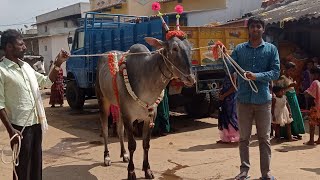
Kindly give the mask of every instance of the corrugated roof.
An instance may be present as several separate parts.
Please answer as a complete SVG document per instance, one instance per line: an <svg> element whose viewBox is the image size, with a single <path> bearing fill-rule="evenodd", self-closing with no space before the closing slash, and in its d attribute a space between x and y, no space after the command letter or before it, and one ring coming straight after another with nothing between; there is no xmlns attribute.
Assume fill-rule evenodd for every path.
<svg viewBox="0 0 320 180"><path fill-rule="evenodd" d="M253 15L262 17L268 24L276 23L281 22L285 22L297 20L304 19L318 18L320 15L320 0L288 0L274 6L273 10L269 7L265 9L261 9L252 12ZM285 4L283 5L280 4Z"/></svg>

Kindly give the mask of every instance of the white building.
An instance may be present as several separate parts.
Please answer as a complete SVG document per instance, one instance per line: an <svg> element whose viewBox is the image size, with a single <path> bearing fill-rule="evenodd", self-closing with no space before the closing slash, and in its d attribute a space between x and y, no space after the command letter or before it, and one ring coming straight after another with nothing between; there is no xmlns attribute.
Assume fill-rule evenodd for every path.
<svg viewBox="0 0 320 180"><path fill-rule="evenodd" d="M76 4L72 5L59 9L40 15L36 17L36 24L38 32L39 51L39 55L42 55L44 58L46 72L50 71L49 70L50 61L54 59L62 48L65 50L69 51L69 46L67 40L68 36L73 36L75 30L78 26L78 19L83 18L84 12L90 11L90 4L81 2ZM65 62L62 66L64 71L64 75L66 75Z"/></svg>
<svg viewBox="0 0 320 180"><path fill-rule="evenodd" d="M262 1L264 0L227 0L226 3L226 8L223 8L214 10L200 11L188 12L187 15L187 21L188 26L203 26L203 25L215 22L219 22L223 23L233 19L239 18L248 13L261 7Z"/></svg>

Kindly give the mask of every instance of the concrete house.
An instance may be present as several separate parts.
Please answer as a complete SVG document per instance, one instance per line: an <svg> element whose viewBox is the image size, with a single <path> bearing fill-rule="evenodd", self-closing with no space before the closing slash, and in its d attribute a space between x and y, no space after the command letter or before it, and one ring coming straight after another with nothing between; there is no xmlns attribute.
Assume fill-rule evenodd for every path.
<svg viewBox="0 0 320 180"><path fill-rule="evenodd" d="M81 2L76 4L65 7L40 15L36 17L36 24L38 32L39 55L41 55L44 57L46 73L49 69L50 61L54 59L60 50L62 48L69 51L69 46L67 40L68 36L73 36L75 29L79 26L78 19L83 17L84 12L90 11L90 4ZM62 67L64 71L65 76L65 64L63 64Z"/></svg>

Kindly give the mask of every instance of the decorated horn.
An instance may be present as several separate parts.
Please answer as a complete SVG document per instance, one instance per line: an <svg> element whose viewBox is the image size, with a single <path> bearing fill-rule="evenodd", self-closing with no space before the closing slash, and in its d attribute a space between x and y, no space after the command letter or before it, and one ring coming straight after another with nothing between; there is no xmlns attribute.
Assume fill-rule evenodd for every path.
<svg viewBox="0 0 320 180"><path fill-rule="evenodd" d="M183 12L184 11L183 6L179 5L178 5L176 6L175 7L175 11L177 12L176 19L176 28L179 32L180 28L180 23L179 25L180 16Z"/></svg>
<svg viewBox="0 0 320 180"><path fill-rule="evenodd" d="M158 12L157 16L159 16L162 22L162 24L164 28L168 33L169 29L169 28L164 20L162 16L164 15L159 11L161 10L161 6L160 3L156 2L155 1L152 5L152 10Z"/></svg>

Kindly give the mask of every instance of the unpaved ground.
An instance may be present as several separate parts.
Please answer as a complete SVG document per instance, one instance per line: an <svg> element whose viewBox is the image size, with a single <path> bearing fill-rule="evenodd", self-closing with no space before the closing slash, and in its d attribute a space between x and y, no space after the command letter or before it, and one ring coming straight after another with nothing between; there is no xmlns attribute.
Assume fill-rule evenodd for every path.
<svg viewBox="0 0 320 180"><path fill-rule="evenodd" d="M45 137L43 143L43 163L44 161L43 174L44 180L115 180L126 179L127 173L127 164L121 162L119 157L120 153L118 140L115 138L110 138L110 151L113 162L112 166L108 167L103 167L103 148L102 139L99 135L99 122L96 101L92 100L86 107L84 112L75 112L70 110L66 103L64 108L52 108L48 107L48 99L45 99L46 109L50 128ZM217 120L213 118L208 118L196 120L192 120L185 116L174 117L173 126L177 129L176 133L163 137L152 139L151 143L150 158L151 168L155 175L156 179L166 180L193 179L231 179L238 173L239 165L239 158L237 145L223 145L214 143L218 140ZM320 180L320 146L306 146L302 144L308 139L308 134L305 134L302 141L278 144L273 144L272 149L272 172L279 180ZM250 150L252 167L250 174L253 180L260 177L258 143L254 135ZM137 177L142 180L145 174L141 171L143 152L140 138L137 142L137 148L134 159ZM0 180L12 179L12 169L11 165L5 165L0 163ZM8 136L2 125L0 128L0 146L8 145Z"/></svg>

